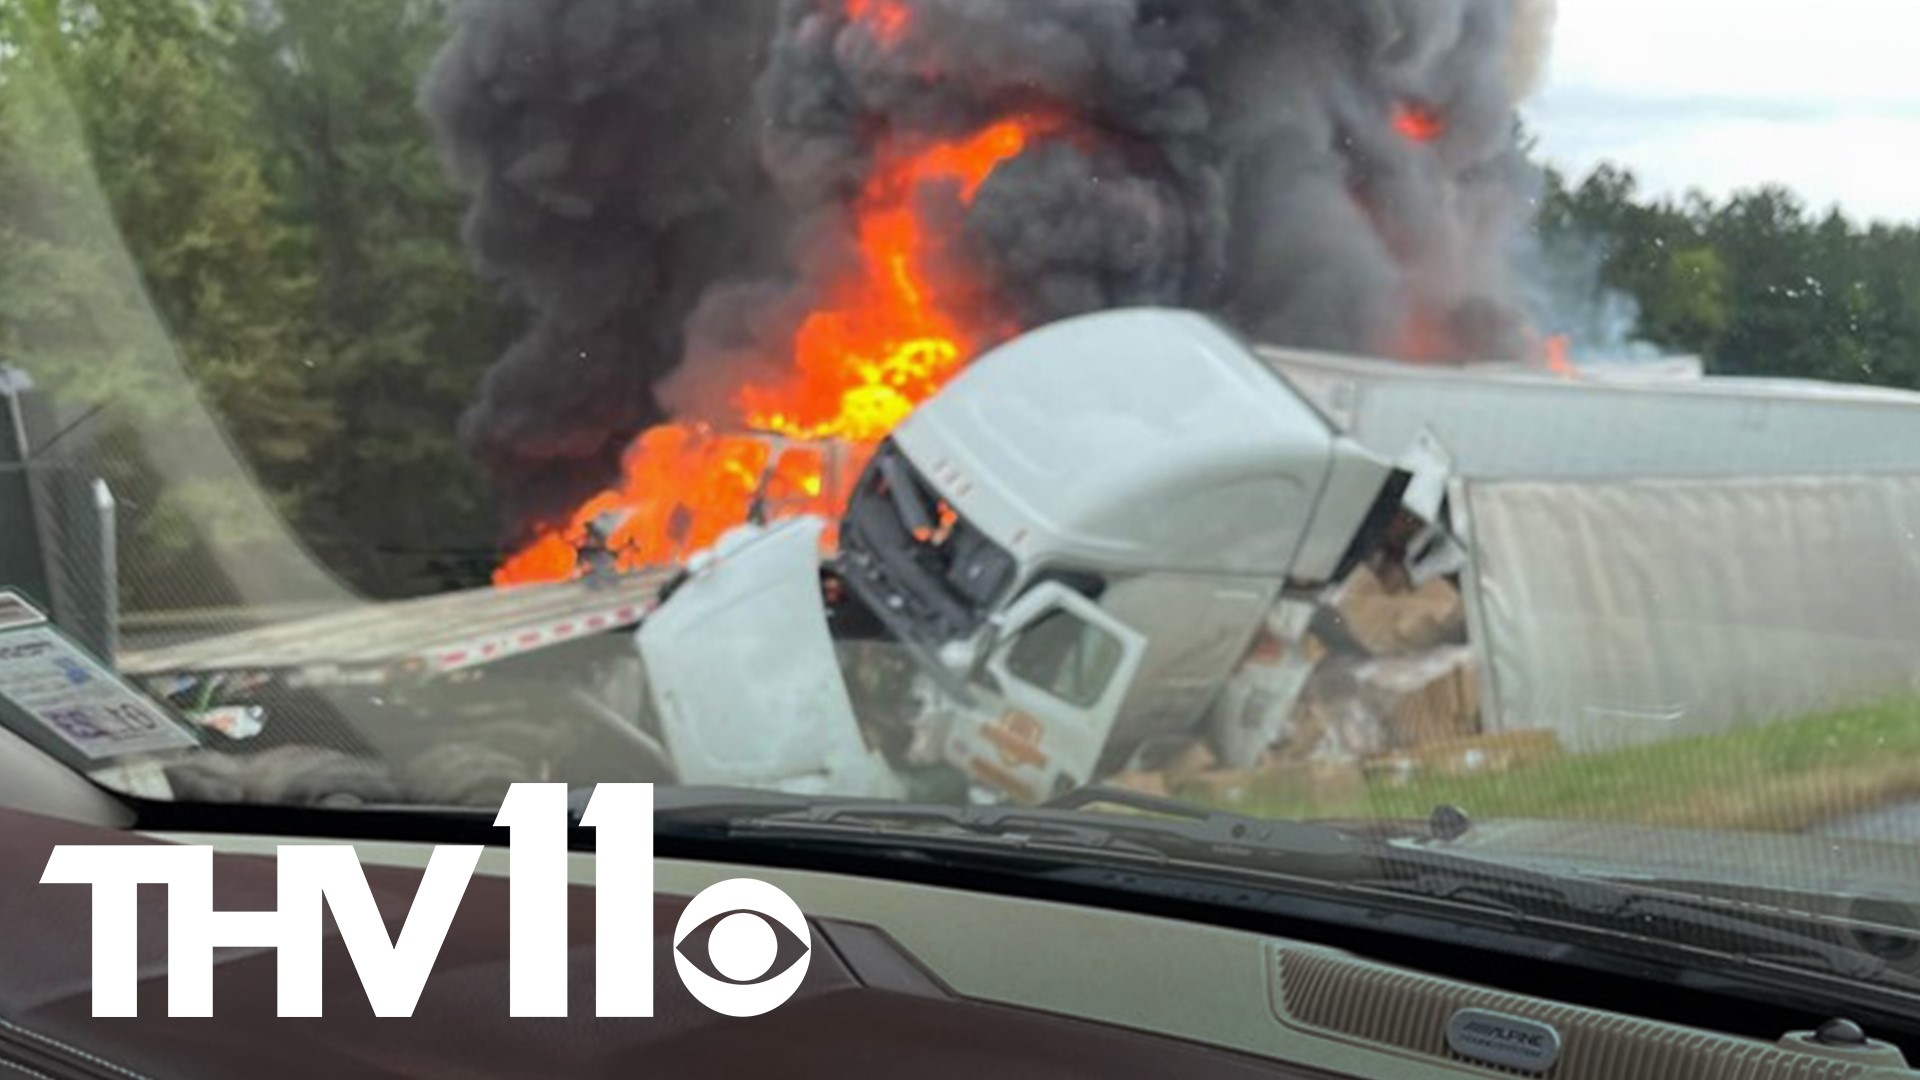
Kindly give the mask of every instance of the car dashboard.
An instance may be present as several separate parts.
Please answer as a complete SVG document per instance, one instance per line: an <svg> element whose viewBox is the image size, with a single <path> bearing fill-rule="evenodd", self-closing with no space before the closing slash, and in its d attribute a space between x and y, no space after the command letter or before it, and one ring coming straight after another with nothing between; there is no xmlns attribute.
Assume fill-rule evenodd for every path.
<svg viewBox="0 0 1920 1080"><path fill-rule="evenodd" d="M0 926L6 927L5 963L0 964L0 1080L280 1077L449 1078L800 1075L1203 1077L1432 1077L1833 1078L1913 1075L1805 1041L1772 1043L1608 1013L1404 969L1305 943L1185 921L865 877L668 859L655 863L655 1015L649 1019L593 1019L595 905L592 856L573 856L569 894L569 1019L510 1019L507 852L487 850L411 1021L375 1018L343 943L330 932L324 951L324 1020L278 1019L273 950L222 949L215 960L213 1019L166 1017L165 904L160 889L141 889L139 1018L97 1020L90 1015L90 908L83 889L36 884L54 845L189 842L216 847L215 904L220 911L275 908L277 837L145 836L0 811ZM689 898L716 882L744 875L779 885L803 908L812 932L812 955L798 993L776 1011L743 1020L718 1015L696 1001L675 977L672 931ZM1545 1069L1528 1070L1462 1056L1448 1032L1463 1012L1551 1027L1557 1051ZM390 930L405 920L431 847L409 842L355 844Z"/></svg>

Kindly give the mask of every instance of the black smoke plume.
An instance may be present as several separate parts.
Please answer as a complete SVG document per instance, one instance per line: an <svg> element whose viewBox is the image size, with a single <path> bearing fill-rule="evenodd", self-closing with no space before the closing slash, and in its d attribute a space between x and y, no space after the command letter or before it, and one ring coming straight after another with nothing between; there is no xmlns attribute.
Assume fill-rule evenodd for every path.
<svg viewBox="0 0 1920 1080"><path fill-rule="evenodd" d="M684 324L709 286L733 274L779 273L784 216L757 158L751 81L771 47L771 11L766 4L709 0L473 0L454 11L453 32L422 88L424 104L453 177L473 196L464 236L483 273L533 314L527 332L492 369L462 426L466 443L491 473L508 513L519 526L562 513L607 479L632 434L662 417L652 386L681 361Z"/></svg>
<svg viewBox="0 0 1920 1080"><path fill-rule="evenodd" d="M954 227L1001 310L1025 327L1117 305L1174 304L1219 312L1250 335L1274 343L1442 361L1526 358L1538 349L1513 271L1528 228L1534 177L1519 151L1516 107L1542 68L1551 0L892 0L889 30L849 0L478 0L462 9L424 95L453 173L475 196L466 234L481 265L534 313L529 332L494 369L464 429L521 525L566 506L606 479L623 444L665 413L716 416L726 389L757 370L780 370L792 329L852 249L849 208L888 140L958 138L1015 112L1066 115L1071 131L1036 143L993 175Z"/></svg>

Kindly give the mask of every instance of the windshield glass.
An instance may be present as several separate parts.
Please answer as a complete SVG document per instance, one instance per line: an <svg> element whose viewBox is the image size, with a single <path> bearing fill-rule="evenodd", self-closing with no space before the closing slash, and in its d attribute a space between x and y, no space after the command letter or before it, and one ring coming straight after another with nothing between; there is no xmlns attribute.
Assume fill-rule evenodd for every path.
<svg viewBox="0 0 1920 1080"><path fill-rule="evenodd" d="M635 782L945 806L1032 807L1100 787L1268 820L1327 820L1447 843L1486 861L1810 903L1920 894L1920 679L1920 190L1904 151L1920 138L1907 9L1866 0L1767 6L1585 0L536 2L501 0L18 0L0 5L0 726L97 784L151 801L367 808L493 808L516 781Z"/></svg>

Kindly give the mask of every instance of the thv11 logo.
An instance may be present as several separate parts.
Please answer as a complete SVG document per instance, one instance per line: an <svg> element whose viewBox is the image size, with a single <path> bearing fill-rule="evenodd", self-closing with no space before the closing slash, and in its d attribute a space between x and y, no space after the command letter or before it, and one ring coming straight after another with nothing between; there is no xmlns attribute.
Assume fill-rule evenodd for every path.
<svg viewBox="0 0 1920 1080"><path fill-rule="evenodd" d="M401 931L390 939L355 849L349 845L281 845L277 857L277 911L215 911L212 907L214 848L153 843L139 846L58 846L47 864L41 884L91 885L94 1017L137 1016L138 885L166 886L168 1014L173 1017L211 1017L215 948L271 948L277 951L279 1017L322 1016L323 907L330 911L376 1016L409 1017L415 1009L482 854L480 846L435 846ZM705 889L686 906L674 933L676 969L688 991L711 1010L733 1016L758 1016L780 1006L798 990L811 956L811 933L797 905L782 890L761 881L735 878ZM601 784L595 791L580 824L595 830L595 1010L601 1018L651 1018L654 1010L653 784ZM563 784L514 784L494 823L509 830L510 1016L568 1016L568 789Z"/></svg>

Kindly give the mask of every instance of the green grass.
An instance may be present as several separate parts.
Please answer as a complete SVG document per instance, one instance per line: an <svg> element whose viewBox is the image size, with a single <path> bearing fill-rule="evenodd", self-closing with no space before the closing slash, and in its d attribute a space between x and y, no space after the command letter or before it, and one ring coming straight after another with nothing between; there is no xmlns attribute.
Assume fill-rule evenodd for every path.
<svg viewBox="0 0 1920 1080"><path fill-rule="evenodd" d="M1740 729L1730 733L1587 755L1568 755L1500 775L1458 779L1419 779L1400 785L1377 781L1345 797L1315 802L1297 793L1269 790L1251 792L1235 809L1273 817L1424 817L1438 804L1456 804L1475 816L1625 822L1689 827L1797 831L1836 817L1867 811L1894 801L1920 798L1920 700L1903 700L1876 706Z"/></svg>

